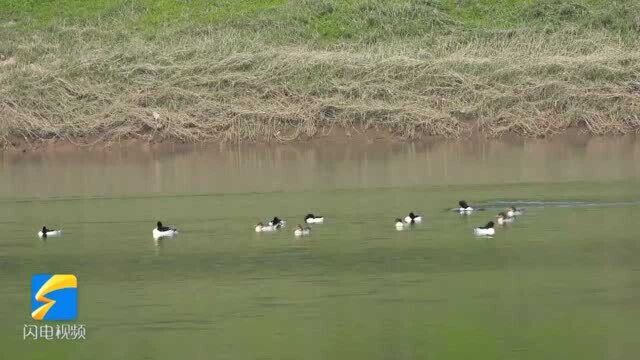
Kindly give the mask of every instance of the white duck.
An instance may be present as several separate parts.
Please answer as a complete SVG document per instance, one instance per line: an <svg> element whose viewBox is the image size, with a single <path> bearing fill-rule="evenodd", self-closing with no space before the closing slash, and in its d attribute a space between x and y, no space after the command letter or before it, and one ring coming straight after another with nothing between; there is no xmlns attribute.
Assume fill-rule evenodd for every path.
<svg viewBox="0 0 640 360"><path fill-rule="evenodd" d="M463 200L462 200L460 201L459 202L459 206L458 210L460 214L469 214L475 210L470 206L469 206L467 202Z"/></svg>
<svg viewBox="0 0 640 360"><path fill-rule="evenodd" d="M272 232L276 230L276 226L270 225L265 225L261 222L257 224L255 228L255 232L259 233L260 232Z"/></svg>
<svg viewBox="0 0 640 360"><path fill-rule="evenodd" d="M516 207L512 206L508 208L506 213L507 217L511 218L522 215L524 211L523 209L517 209Z"/></svg>
<svg viewBox="0 0 640 360"><path fill-rule="evenodd" d="M178 230L174 227L169 227L163 226L162 222L158 221L157 223L157 227L153 229L152 234L154 239L158 239L162 238L173 237L178 234Z"/></svg>
<svg viewBox="0 0 640 360"><path fill-rule="evenodd" d="M412 212L411 212L404 218L404 222L408 224L412 224L421 223L422 221L422 216L420 215L416 215Z"/></svg>
<svg viewBox="0 0 640 360"><path fill-rule="evenodd" d="M509 217L505 212L501 212L495 217L497 218L497 222L499 225L503 225L511 223L514 219L513 217Z"/></svg>
<svg viewBox="0 0 640 360"><path fill-rule="evenodd" d="M286 225L286 221L281 219L280 220L277 216L273 218L274 219L267 224L270 226L272 226L276 228L274 229L279 229L285 226Z"/></svg>
<svg viewBox="0 0 640 360"><path fill-rule="evenodd" d="M396 218L395 222L395 226L396 230L400 231L404 230L406 224L404 223L402 219L398 218Z"/></svg>
<svg viewBox="0 0 640 360"><path fill-rule="evenodd" d="M489 221L485 226L478 227L474 229L474 234L477 236L493 236L495 233L494 225L493 221Z"/></svg>
<svg viewBox="0 0 640 360"><path fill-rule="evenodd" d="M305 222L308 224L316 224L323 223L324 221L324 217L322 216L314 216L314 215L310 213L305 216Z"/></svg>
<svg viewBox="0 0 640 360"><path fill-rule="evenodd" d="M310 231L312 230L308 227L303 228L301 225L298 225L296 229L294 231L294 235L297 236L301 236L310 235Z"/></svg>
<svg viewBox="0 0 640 360"><path fill-rule="evenodd" d="M58 237L62 236L62 230L51 230L46 228L48 227L44 226L43 227L38 233L38 237L43 238L54 237Z"/></svg>

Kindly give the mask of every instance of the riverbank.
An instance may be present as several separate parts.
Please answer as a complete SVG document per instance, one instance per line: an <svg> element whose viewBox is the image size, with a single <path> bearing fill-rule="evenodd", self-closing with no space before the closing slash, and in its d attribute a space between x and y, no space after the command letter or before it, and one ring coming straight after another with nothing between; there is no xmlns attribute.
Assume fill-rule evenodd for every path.
<svg viewBox="0 0 640 360"><path fill-rule="evenodd" d="M640 133L640 6L634 2L572 1L561 4L551 1L492 2L488 1L304 1L294 4L283 1L223 2L215 6L201 1L171 4L140 1L102 1L85 4L67 0L56 4L9 1L0 5L0 37L7 40L0 45L0 144L6 148L53 141L76 144L109 143L125 141L192 143L221 142L284 142L305 140L338 130L346 133L379 130L403 141L429 137L446 138L519 136L534 137L557 135L569 130L591 135L612 135Z"/></svg>
<svg viewBox="0 0 640 360"><path fill-rule="evenodd" d="M67 139L63 141L56 139L40 140L28 142L18 140L3 149L4 160L19 161L33 157L50 156L54 158L64 157L68 155L94 154L100 158L113 153L116 159L122 154L152 154L157 155L190 152L222 153L242 149L249 151L272 151L276 149L298 152L308 149L339 149L366 153L370 151L389 150L405 145L420 149L428 149L452 146L468 146L476 148L483 148L487 146L497 147L526 146L544 147L551 149L566 146L600 148L601 144L640 144L640 136L633 134L610 136L593 136L576 129L570 129L553 136L532 138L528 138L508 133L498 138L489 138L478 134L459 139L453 139L431 136L425 136L420 139L409 140L400 138L385 130L347 131L340 129L334 129L329 132L306 138L276 142L277 141L228 142L219 141L197 142L175 141L171 140L153 141L131 138L108 142L98 138ZM634 145L633 155L637 156L638 145ZM498 152L495 156L500 157Z"/></svg>

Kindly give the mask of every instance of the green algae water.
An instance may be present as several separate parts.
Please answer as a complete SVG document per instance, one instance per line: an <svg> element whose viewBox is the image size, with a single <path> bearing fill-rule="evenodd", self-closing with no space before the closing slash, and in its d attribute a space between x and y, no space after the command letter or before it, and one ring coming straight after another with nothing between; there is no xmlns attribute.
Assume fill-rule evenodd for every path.
<svg viewBox="0 0 640 360"><path fill-rule="evenodd" d="M228 146L211 148L117 149L1 155L0 170L0 320L1 352L6 359L548 359L632 359L640 352L636 331L640 330L640 141L628 138L596 138L582 141L471 142L424 145L413 144ZM30 276L39 273L69 273L78 276L78 321L86 326L86 341L23 340L23 325L38 323L30 318ZM490 238L475 238L471 231L511 204L525 208L525 214ZM293 229L308 212L325 215L325 224L314 225L310 237L294 238ZM396 232L393 220L411 211L424 214L425 222L406 231ZM275 215L287 220L287 227L278 233L254 233L254 225ZM180 236L155 242L150 234L157 220L179 227ZM487 209L464 217L450 211L461 198ZM35 235L42 226L64 229L64 236L43 241Z"/></svg>

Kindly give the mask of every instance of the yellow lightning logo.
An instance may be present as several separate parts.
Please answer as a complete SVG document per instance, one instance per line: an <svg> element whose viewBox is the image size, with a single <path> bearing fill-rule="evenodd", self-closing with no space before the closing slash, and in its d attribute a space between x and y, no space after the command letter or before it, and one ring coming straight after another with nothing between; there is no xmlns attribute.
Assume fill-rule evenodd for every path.
<svg viewBox="0 0 640 360"><path fill-rule="evenodd" d="M31 313L32 318L36 320L42 320L50 309L51 309L57 301L44 297L48 294L54 291L66 288L77 288L77 279L75 275L61 274L54 275L43 284L35 295L35 298L38 302L45 303Z"/></svg>

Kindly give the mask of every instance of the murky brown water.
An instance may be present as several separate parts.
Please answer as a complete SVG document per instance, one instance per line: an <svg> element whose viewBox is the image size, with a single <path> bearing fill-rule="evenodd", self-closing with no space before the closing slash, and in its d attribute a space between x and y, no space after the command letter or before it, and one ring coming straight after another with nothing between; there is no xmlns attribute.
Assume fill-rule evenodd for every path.
<svg viewBox="0 0 640 360"><path fill-rule="evenodd" d="M166 145L151 149L147 147L114 148L103 150L4 155L0 170L0 197L40 197L89 194L96 196L119 194L164 193L204 193L294 191L321 189L437 185L489 184L554 181L602 181L640 177L640 142L630 138L598 138L574 140L563 138L556 140L439 142L434 144L377 143L365 145L323 143L315 147L302 144L280 145L209 146L204 148Z"/></svg>

